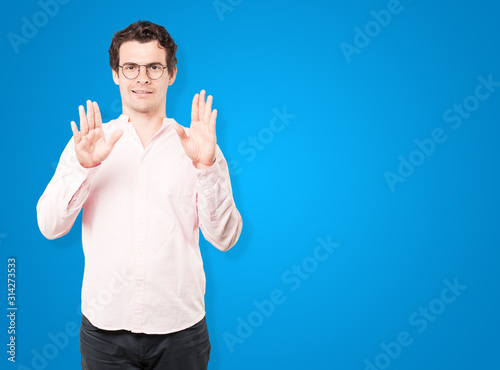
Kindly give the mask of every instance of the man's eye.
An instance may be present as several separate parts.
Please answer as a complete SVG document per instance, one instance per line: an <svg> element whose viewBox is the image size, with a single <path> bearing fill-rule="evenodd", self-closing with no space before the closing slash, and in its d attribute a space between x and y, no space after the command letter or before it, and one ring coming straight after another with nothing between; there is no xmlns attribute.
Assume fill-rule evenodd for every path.
<svg viewBox="0 0 500 370"><path fill-rule="evenodd" d="M133 65L127 65L124 67L128 70L132 71L136 69L137 67Z"/></svg>
<svg viewBox="0 0 500 370"><path fill-rule="evenodd" d="M150 69L153 71L155 71L159 69L160 68L156 65L152 65L151 67L150 65Z"/></svg>

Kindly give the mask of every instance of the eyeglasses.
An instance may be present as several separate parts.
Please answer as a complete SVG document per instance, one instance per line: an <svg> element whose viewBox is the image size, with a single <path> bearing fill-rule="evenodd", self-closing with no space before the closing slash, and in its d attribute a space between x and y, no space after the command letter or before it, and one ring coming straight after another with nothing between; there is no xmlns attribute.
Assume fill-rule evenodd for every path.
<svg viewBox="0 0 500 370"><path fill-rule="evenodd" d="M139 65L135 63L127 63L118 66L122 68L123 75L128 79L134 79L138 77L140 73L140 67L146 67L146 73L149 78L153 80L156 80L162 77L165 68L168 68L158 63L154 63L146 65Z"/></svg>

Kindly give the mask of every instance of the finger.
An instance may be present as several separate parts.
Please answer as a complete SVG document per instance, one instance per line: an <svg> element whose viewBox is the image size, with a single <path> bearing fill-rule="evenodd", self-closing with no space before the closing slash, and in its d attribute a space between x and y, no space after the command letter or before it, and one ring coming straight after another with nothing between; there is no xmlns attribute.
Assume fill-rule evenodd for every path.
<svg viewBox="0 0 500 370"><path fill-rule="evenodd" d="M182 145L184 146L189 140L189 138L186 133L184 129L181 125L177 124L174 126L180 140Z"/></svg>
<svg viewBox="0 0 500 370"><path fill-rule="evenodd" d="M81 140L81 136L78 130L76 123L73 121L71 121L71 127L73 134L73 136L75 144L78 144Z"/></svg>
<svg viewBox="0 0 500 370"><path fill-rule="evenodd" d="M199 118L201 121L204 117L205 101L205 90L202 90L200 94L199 100Z"/></svg>
<svg viewBox="0 0 500 370"><path fill-rule="evenodd" d="M208 125L210 121L210 117L212 112L211 110L213 98L210 94L207 99L207 102L205 107L204 122L204 123Z"/></svg>
<svg viewBox="0 0 500 370"><path fill-rule="evenodd" d="M87 102L87 119L89 127L89 131L94 129L95 127L95 123L94 110L92 102L89 99Z"/></svg>
<svg viewBox="0 0 500 370"><path fill-rule="evenodd" d="M80 131L83 136L84 136L88 133L89 129L88 127L87 118L85 114L85 110L83 106L81 105L79 106L80 124Z"/></svg>
<svg viewBox="0 0 500 370"><path fill-rule="evenodd" d="M102 128L102 119L99 107L98 106L97 102L93 102L94 113L95 117L95 129Z"/></svg>
<svg viewBox="0 0 500 370"><path fill-rule="evenodd" d="M109 152L113 149L117 141L121 138L123 134L123 130L119 129L120 130L116 130L107 141L107 146L109 150Z"/></svg>
<svg viewBox="0 0 500 370"><path fill-rule="evenodd" d="M192 104L191 121L198 121L199 119L199 109L198 105L199 101L199 94L195 94Z"/></svg>
<svg viewBox="0 0 500 370"><path fill-rule="evenodd" d="M214 109L211 115L210 120L209 128L215 135L215 130L217 114L217 110L215 109Z"/></svg>

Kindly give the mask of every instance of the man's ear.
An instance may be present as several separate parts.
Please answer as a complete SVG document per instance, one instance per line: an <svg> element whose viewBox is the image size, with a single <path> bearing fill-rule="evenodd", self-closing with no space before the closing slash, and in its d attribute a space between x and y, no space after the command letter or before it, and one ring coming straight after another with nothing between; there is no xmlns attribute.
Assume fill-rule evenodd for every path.
<svg viewBox="0 0 500 370"><path fill-rule="evenodd" d="M113 69L112 71L113 79L116 85L119 85L119 77L117 72Z"/></svg>
<svg viewBox="0 0 500 370"><path fill-rule="evenodd" d="M173 84L176 78L177 70L177 66L174 66L173 72L169 77L169 82L168 84L169 86Z"/></svg>

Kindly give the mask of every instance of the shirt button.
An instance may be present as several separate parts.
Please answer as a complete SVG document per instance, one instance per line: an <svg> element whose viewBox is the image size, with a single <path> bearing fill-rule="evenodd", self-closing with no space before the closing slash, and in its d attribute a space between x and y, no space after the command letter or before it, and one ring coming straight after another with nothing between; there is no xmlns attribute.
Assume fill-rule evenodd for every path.
<svg viewBox="0 0 500 370"><path fill-rule="evenodd" d="M142 286L142 281L137 281L137 286L140 287Z"/></svg>
<svg viewBox="0 0 500 370"><path fill-rule="evenodd" d="M143 196L144 196L144 191L140 191L140 195Z"/></svg>

